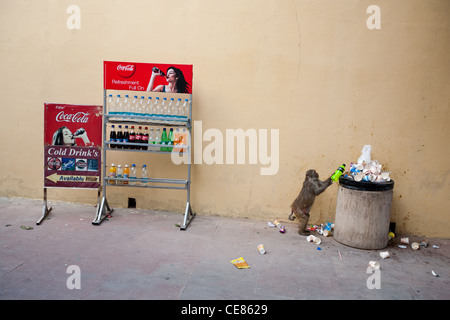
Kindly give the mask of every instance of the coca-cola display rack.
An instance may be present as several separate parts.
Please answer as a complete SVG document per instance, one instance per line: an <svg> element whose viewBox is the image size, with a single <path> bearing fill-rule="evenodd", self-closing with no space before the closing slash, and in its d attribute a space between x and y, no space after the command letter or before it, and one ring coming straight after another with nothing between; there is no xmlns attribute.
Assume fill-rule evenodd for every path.
<svg viewBox="0 0 450 320"><path fill-rule="evenodd" d="M152 141L143 143L117 142L110 141L110 136L108 130L112 125L143 127L160 126L177 129L186 129L188 137L191 137L192 114L192 94L187 94L159 92L142 92L122 90L104 90L104 95L103 137L102 156L103 160L102 169L103 186L102 191L102 197L97 208L96 214L92 224L99 225L114 211L107 202L107 189L112 186L117 187L148 188L153 188L183 190L187 190L187 198L184 210L184 219L180 229L185 231L195 215L191 208L190 199L191 173L190 160L187 165L186 179L155 178L153 173L146 181L139 177L132 179L128 178L110 177L107 171L108 164L107 157L108 152L136 152L152 154L156 153L165 154L170 158L172 152L184 152L183 156L187 156L191 160L191 153L190 139L185 139L183 143L169 147L165 144ZM171 109L158 107L157 100L171 105ZM133 104L133 100L136 95L140 101L139 106ZM126 103L122 99L126 97L131 100ZM165 149L171 149L174 151L161 151L161 147ZM146 107L143 106L142 99L144 99Z"/></svg>

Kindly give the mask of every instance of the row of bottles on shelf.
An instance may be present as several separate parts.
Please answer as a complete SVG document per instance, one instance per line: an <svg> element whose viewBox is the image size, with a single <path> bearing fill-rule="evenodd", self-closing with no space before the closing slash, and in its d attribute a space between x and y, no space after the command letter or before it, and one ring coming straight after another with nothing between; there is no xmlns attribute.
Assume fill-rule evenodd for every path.
<svg viewBox="0 0 450 320"><path fill-rule="evenodd" d="M123 99L119 93L115 99L112 94L109 94L107 105L109 115L116 116L118 120L125 119L123 116L127 119L135 117L150 117L169 120L186 120L189 116L189 100L185 99L183 103L181 97L176 101L172 97L168 102L166 96L162 99L156 97L152 102L152 97L149 95L146 101L143 95L139 100L136 94L132 100L127 94ZM145 119L137 118L136 121L142 120L145 121Z"/></svg>
<svg viewBox="0 0 450 320"><path fill-rule="evenodd" d="M148 172L147 166L145 163L142 167L141 172L139 179L137 176L137 172L136 165L132 164L130 168L127 164L123 167L119 164L116 168L115 164L111 164L109 171L109 178L114 178L127 179L129 180L108 180L108 184L129 185L146 184L149 177Z"/></svg>
<svg viewBox="0 0 450 320"><path fill-rule="evenodd" d="M140 125L136 131L133 125L128 132L128 125L127 124L122 132L122 125L118 125L117 132L114 125L111 125L110 136L110 147L113 148L134 149L141 150L164 151L172 151L176 145L182 145L187 146L188 131L184 128L181 132L179 128L174 131L172 127L167 134L167 129L163 128L162 133L158 126L155 131L152 126L149 133L147 126L143 131ZM175 148L175 151L179 151L184 152L187 148ZM126 145L120 144L115 144L114 142L128 143ZM141 145L146 144L148 145Z"/></svg>

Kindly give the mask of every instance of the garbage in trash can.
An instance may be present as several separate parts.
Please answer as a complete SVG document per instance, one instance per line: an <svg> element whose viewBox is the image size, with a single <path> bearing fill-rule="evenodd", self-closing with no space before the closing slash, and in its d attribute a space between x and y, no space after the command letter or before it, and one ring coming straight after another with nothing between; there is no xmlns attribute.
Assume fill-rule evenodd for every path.
<svg viewBox="0 0 450 320"><path fill-rule="evenodd" d="M342 176L339 180L339 186L337 200L335 220L334 239L342 244L353 247L363 249L381 249L386 247L389 239L389 234L390 212L392 202L394 181L392 180L384 182L376 183L368 181L355 181Z"/></svg>

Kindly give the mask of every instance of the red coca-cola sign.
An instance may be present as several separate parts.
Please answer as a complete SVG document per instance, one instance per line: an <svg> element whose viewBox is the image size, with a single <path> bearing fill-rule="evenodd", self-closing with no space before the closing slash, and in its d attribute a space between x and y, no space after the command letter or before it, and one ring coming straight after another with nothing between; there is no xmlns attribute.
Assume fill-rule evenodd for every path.
<svg viewBox="0 0 450 320"><path fill-rule="evenodd" d="M82 188L97 189L101 184L101 157L102 135L102 106L94 105L82 105L54 104L46 103L44 113L44 187L71 188Z"/></svg>
<svg viewBox="0 0 450 320"><path fill-rule="evenodd" d="M175 64L147 63L108 61L104 61L104 90L120 90L143 91L161 91L165 92L176 82L177 93L192 93L193 69L193 65Z"/></svg>
<svg viewBox="0 0 450 320"><path fill-rule="evenodd" d="M102 143L102 131L102 106L82 105L56 104L45 104L45 128L44 145L51 145L80 146L97 146L101 147Z"/></svg>

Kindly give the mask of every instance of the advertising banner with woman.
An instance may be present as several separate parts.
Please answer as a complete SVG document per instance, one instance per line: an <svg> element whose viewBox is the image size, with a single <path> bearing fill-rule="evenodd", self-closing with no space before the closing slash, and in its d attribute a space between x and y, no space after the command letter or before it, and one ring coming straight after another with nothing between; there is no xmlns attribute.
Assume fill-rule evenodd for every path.
<svg viewBox="0 0 450 320"><path fill-rule="evenodd" d="M102 123L102 106L92 105L81 105L55 104L45 103L44 130L44 187L92 188L96 189L100 187L101 167Z"/></svg>
<svg viewBox="0 0 450 320"><path fill-rule="evenodd" d="M111 61L104 61L104 90L111 90L154 91L162 92L183 93L192 94L193 65L168 64L148 63L121 62Z"/></svg>

